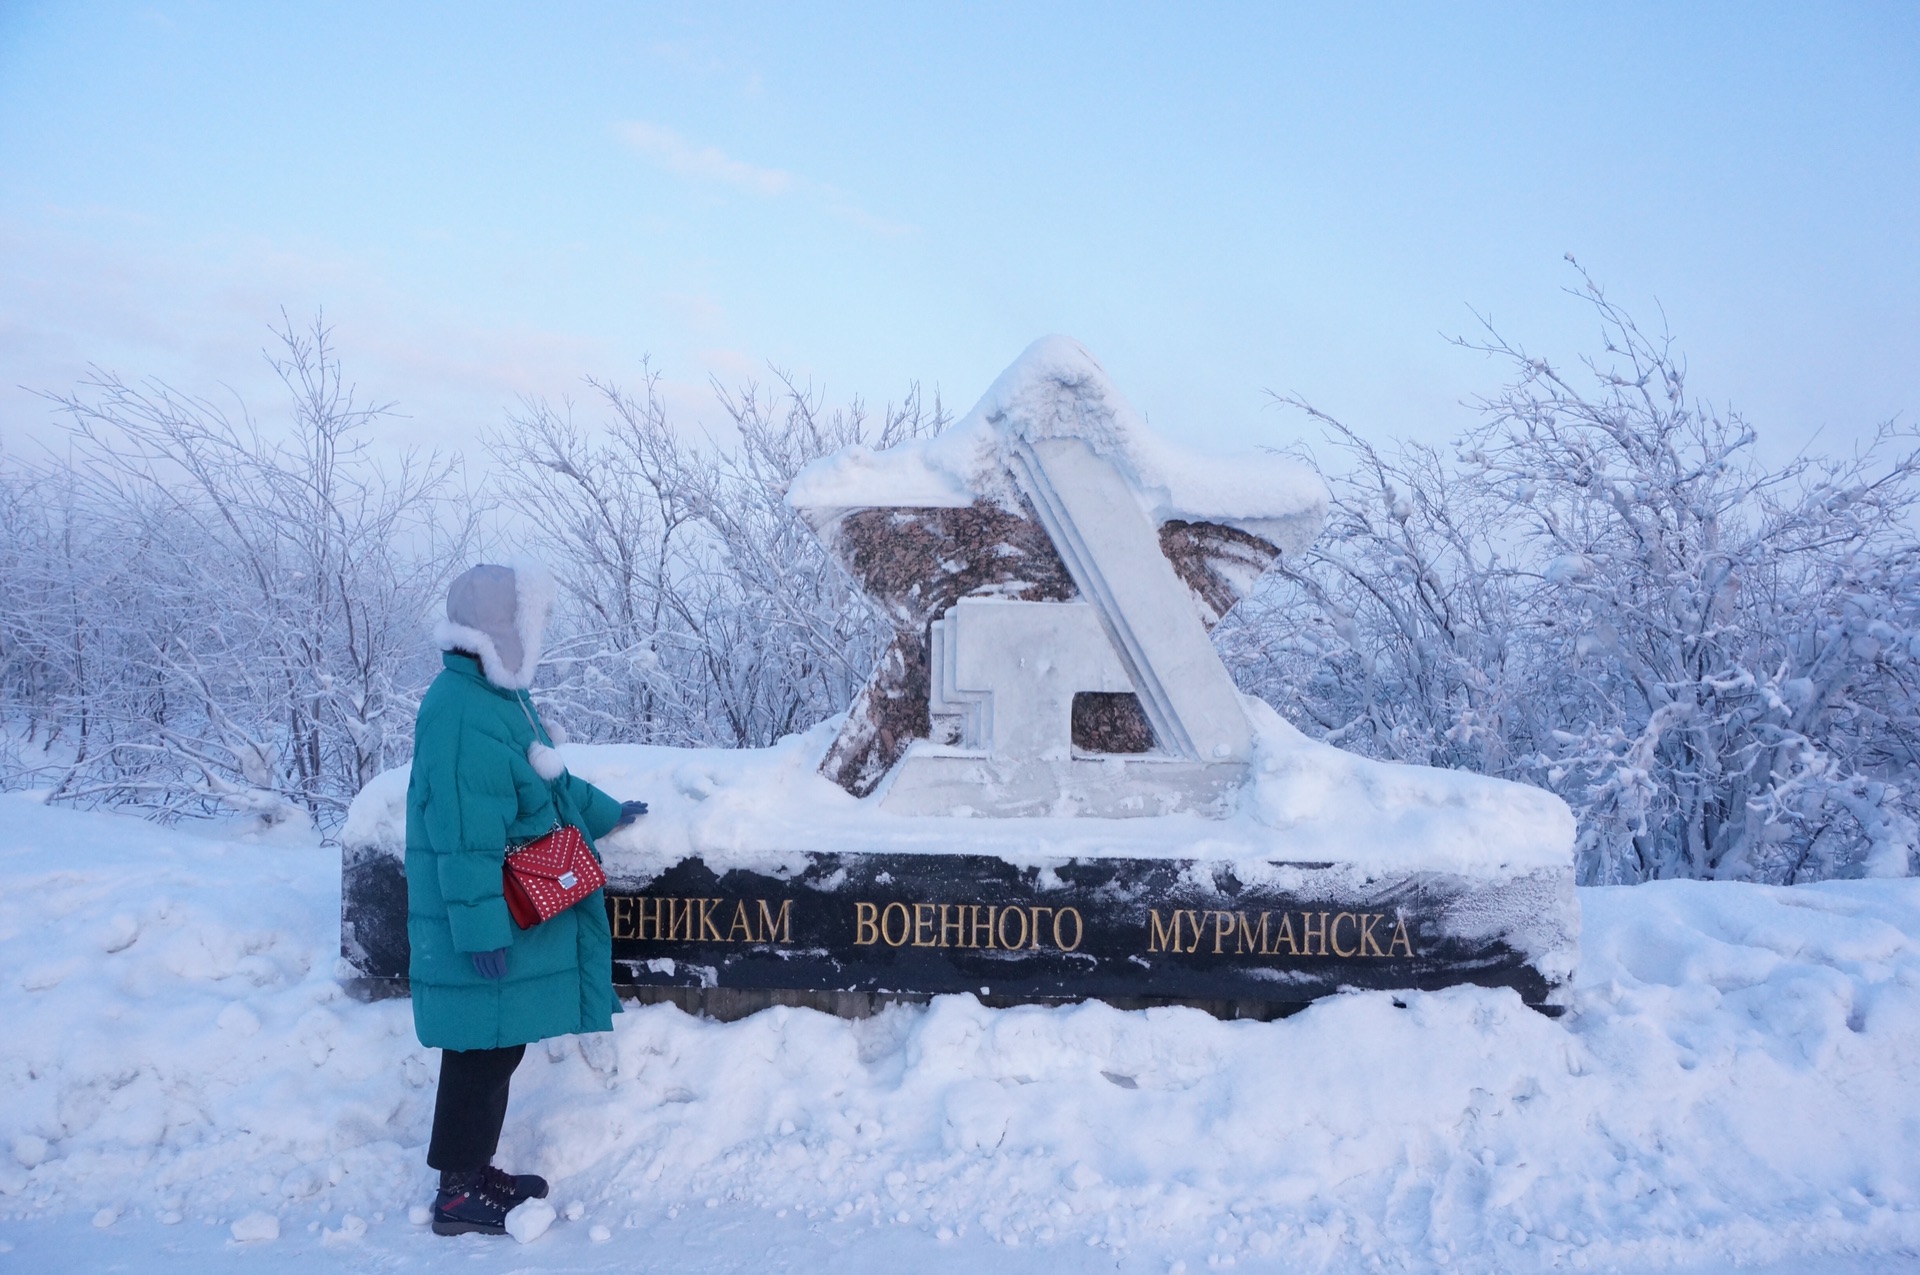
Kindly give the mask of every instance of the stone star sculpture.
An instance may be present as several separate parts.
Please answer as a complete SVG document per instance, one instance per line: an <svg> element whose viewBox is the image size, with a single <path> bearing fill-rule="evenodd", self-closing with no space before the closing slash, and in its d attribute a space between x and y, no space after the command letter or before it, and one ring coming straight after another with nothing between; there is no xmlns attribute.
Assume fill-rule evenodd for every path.
<svg viewBox="0 0 1920 1275"><path fill-rule="evenodd" d="M942 435L879 452L856 446L814 464L797 476L787 498L892 623L896 632L820 766L821 773L858 797L876 796L885 810L911 814L1147 816L1184 811L1222 817L1249 773L1252 733L1235 687L1207 635L1277 558L1302 551L1325 521L1327 489L1310 467L1274 455L1219 461L1179 452L1151 434L1083 346L1052 336L1030 346L963 421Z"/></svg>

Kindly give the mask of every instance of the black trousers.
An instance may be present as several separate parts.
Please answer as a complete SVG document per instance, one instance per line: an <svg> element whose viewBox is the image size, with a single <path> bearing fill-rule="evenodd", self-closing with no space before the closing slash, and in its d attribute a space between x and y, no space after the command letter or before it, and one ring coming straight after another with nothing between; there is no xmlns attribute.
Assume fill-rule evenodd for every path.
<svg viewBox="0 0 1920 1275"><path fill-rule="evenodd" d="M427 1158L429 1167L444 1172L467 1172L487 1167L495 1154L508 1103L510 1078L525 1054L525 1044L504 1048L463 1051L443 1050L431 1138Z"/></svg>

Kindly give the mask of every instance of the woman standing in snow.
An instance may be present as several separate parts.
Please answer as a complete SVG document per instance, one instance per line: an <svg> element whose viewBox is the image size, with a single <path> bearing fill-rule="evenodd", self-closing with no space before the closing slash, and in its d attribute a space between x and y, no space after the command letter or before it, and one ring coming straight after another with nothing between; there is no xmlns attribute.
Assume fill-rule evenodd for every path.
<svg viewBox="0 0 1920 1275"><path fill-rule="evenodd" d="M422 1045L443 1049L428 1164L442 1173L432 1223L437 1234L504 1233L506 1213L526 1198L546 1196L546 1181L534 1175L510 1175L492 1166L508 1100L510 1078L530 1042L558 1035L609 1030L618 1005L611 981L611 938L600 890L531 929L516 929L503 894L502 871L506 850L567 823L581 830L589 844L645 812L644 802L621 803L563 769L528 695L553 599L552 581L538 567L478 565L463 573L450 587L445 620L435 628L444 666L420 704L407 799L406 838L411 987L416 1030Z"/></svg>

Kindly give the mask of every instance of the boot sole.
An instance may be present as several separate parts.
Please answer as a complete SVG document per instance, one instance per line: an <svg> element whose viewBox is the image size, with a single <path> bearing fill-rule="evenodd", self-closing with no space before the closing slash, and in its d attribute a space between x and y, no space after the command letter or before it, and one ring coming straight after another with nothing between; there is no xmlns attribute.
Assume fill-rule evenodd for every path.
<svg viewBox="0 0 1920 1275"><path fill-rule="evenodd" d="M493 1227L480 1223L456 1221L445 1221L436 1219L432 1224L431 1229L437 1235L447 1236L474 1233L504 1236L508 1233L504 1227Z"/></svg>

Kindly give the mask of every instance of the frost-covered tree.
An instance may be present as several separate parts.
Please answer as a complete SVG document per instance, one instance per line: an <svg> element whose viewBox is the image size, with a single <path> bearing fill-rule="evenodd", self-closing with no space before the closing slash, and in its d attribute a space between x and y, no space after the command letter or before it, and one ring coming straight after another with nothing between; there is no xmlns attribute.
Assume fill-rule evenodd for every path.
<svg viewBox="0 0 1920 1275"><path fill-rule="evenodd" d="M774 389L713 387L730 427L731 438L686 437L669 422L650 368L636 396L608 382L591 382L601 419L593 429L576 422L573 404L527 403L490 442L502 502L518 516L526 548L552 563L563 590L551 665L537 692L583 737L685 745L762 746L842 710L864 679L886 634L784 498L788 484L805 463L857 441L878 447L942 427L946 418L939 403L924 404L916 387L873 419L859 400L835 411L784 375Z"/></svg>
<svg viewBox="0 0 1920 1275"><path fill-rule="evenodd" d="M414 694L422 678L421 617L471 535L472 516L443 499L456 473L450 462L410 455L376 463L367 436L387 409L358 403L330 347L328 330L318 321L304 331L286 325L270 362L289 395L285 427L266 430L249 413L151 381L135 384L99 371L74 392L52 397L71 425L66 455L9 481L40 496L28 513L9 502L9 572L22 574L30 606L10 618L7 676L40 776L59 798L141 806L169 814L239 811L273 822L295 813L330 823L368 778L407 754Z"/></svg>
<svg viewBox="0 0 1920 1275"><path fill-rule="evenodd" d="M100 374L56 401L73 427L63 455L0 467L0 782L170 815L240 810L271 820L298 813L330 824L368 777L405 759L414 701L434 670L424 628L449 574L508 543L550 563L563 590L537 695L585 739L760 747L845 709L889 633L783 500L790 481L809 460L856 442L878 447L943 427L945 412L914 393L872 417L858 400L836 410L783 375L771 387L713 388L726 423L720 437L688 435L669 420L650 367L635 392L591 381L592 419L577 422L572 403L527 402L488 443L502 519L493 549L475 534L476 507L446 460L377 456L366 445L384 409L357 401L319 326L282 332L274 360L291 408L280 428L164 386ZM1578 813L1581 879L1617 883L1678 876L1785 881L1907 870L1916 853L1920 799L1920 458L1913 433L1886 428L1856 457L1763 464L1744 421L1695 398L1669 338L1644 331L1583 273L1577 291L1601 325L1599 352L1566 371L1488 329L1463 345L1505 362L1512 375L1455 448L1375 443L1294 399L1328 430L1332 516L1317 545L1279 567L1214 632L1234 675L1314 736L1378 757L1475 771L1554 788Z"/></svg>
<svg viewBox="0 0 1920 1275"><path fill-rule="evenodd" d="M71 393L50 396L72 426L63 455L0 467L0 582L11 602L0 614L0 689L5 693L0 782L44 788L54 800L134 806L164 816L240 811L273 822L299 813L330 826L369 777L406 759L413 707L435 667L425 628L447 578L472 560L519 551L549 560L563 583L563 603L537 693L585 738L722 746L761 746L841 710L864 679L883 629L784 500L787 483L811 459L857 441L879 446L940 427L946 416L914 392L873 418L858 400L833 411L784 376L775 389L714 390L728 425L723 440L686 438L668 423L650 370L638 396L594 382L602 419L576 426L570 405L527 404L491 441L503 517L487 542L452 462L368 448L385 408L359 403L320 327L282 331L274 365L289 394L287 420L262 425L247 409L99 372Z"/></svg>
<svg viewBox="0 0 1920 1275"><path fill-rule="evenodd" d="M1514 587L1515 569L1502 555L1504 509L1483 487L1461 477L1436 449L1416 443L1383 450L1303 402L1288 400L1327 426L1334 457L1326 475L1332 495L1327 528L1303 558L1284 561L1216 631L1216 643L1244 688L1273 702L1306 730L1329 742L1386 759L1523 778L1513 753L1529 751L1524 627Z"/></svg>
<svg viewBox="0 0 1920 1275"><path fill-rule="evenodd" d="M1675 876L1789 880L1859 862L1868 870L1904 872L1916 839L1895 758L1910 755L1916 736L1908 649L1920 650L1910 595L1920 460L1910 436L1882 428L1873 447L1850 460L1763 465L1754 455L1755 433L1739 417L1692 398L1668 336L1645 333L1583 274L1584 292L1602 323L1603 350L1576 379L1492 333L1474 347L1507 358L1518 374L1509 388L1481 404L1488 423L1469 439L1461 457L1473 479L1505 497L1535 576L1527 608L1543 641L1538 693L1563 708L1547 778L1574 796L1581 816L1581 851L1589 877L1600 881Z"/></svg>
<svg viewBox="0 0 1920 1275"><path fill-rule="evenodd" d="M1883 427L1872 446L1846 461L1803 458L1772 468L1755 457L1753 431L1737 416L1694 399L1668 336L1647 334L1584 273L1579 291L1602 325L1601 352L1567 373L1492 331L1463 345L1505 359L1514 372L1452 457L1409 444L1383 455L1336 425L1333 436L1354 463L1335 483L1336 512L1319 546L1287 571L1228 636L1245 680L1312 732L1380 756L1457 766L1548 784L1579 814L1581 878L1602 883L1679 876L1791 881L1848 873L1904 873L1915 850L1917 594L1915 512L1920 464L1912 434Z"/></svg>
<svg viewBox="0 0 1920 1275"><path fill-rule="evenodd" d="M8 600L0 609L0 686L7 707L0 775L11 783L49 784L73 761L91 755L101 722L96 699L123 678L126 652L112 644L119 633L110 606L103 605L102 587L125 575L110 552L114 536L81 499L73 471L57 464L37 471L15 466L0 473L0 595Z"/></svg>

